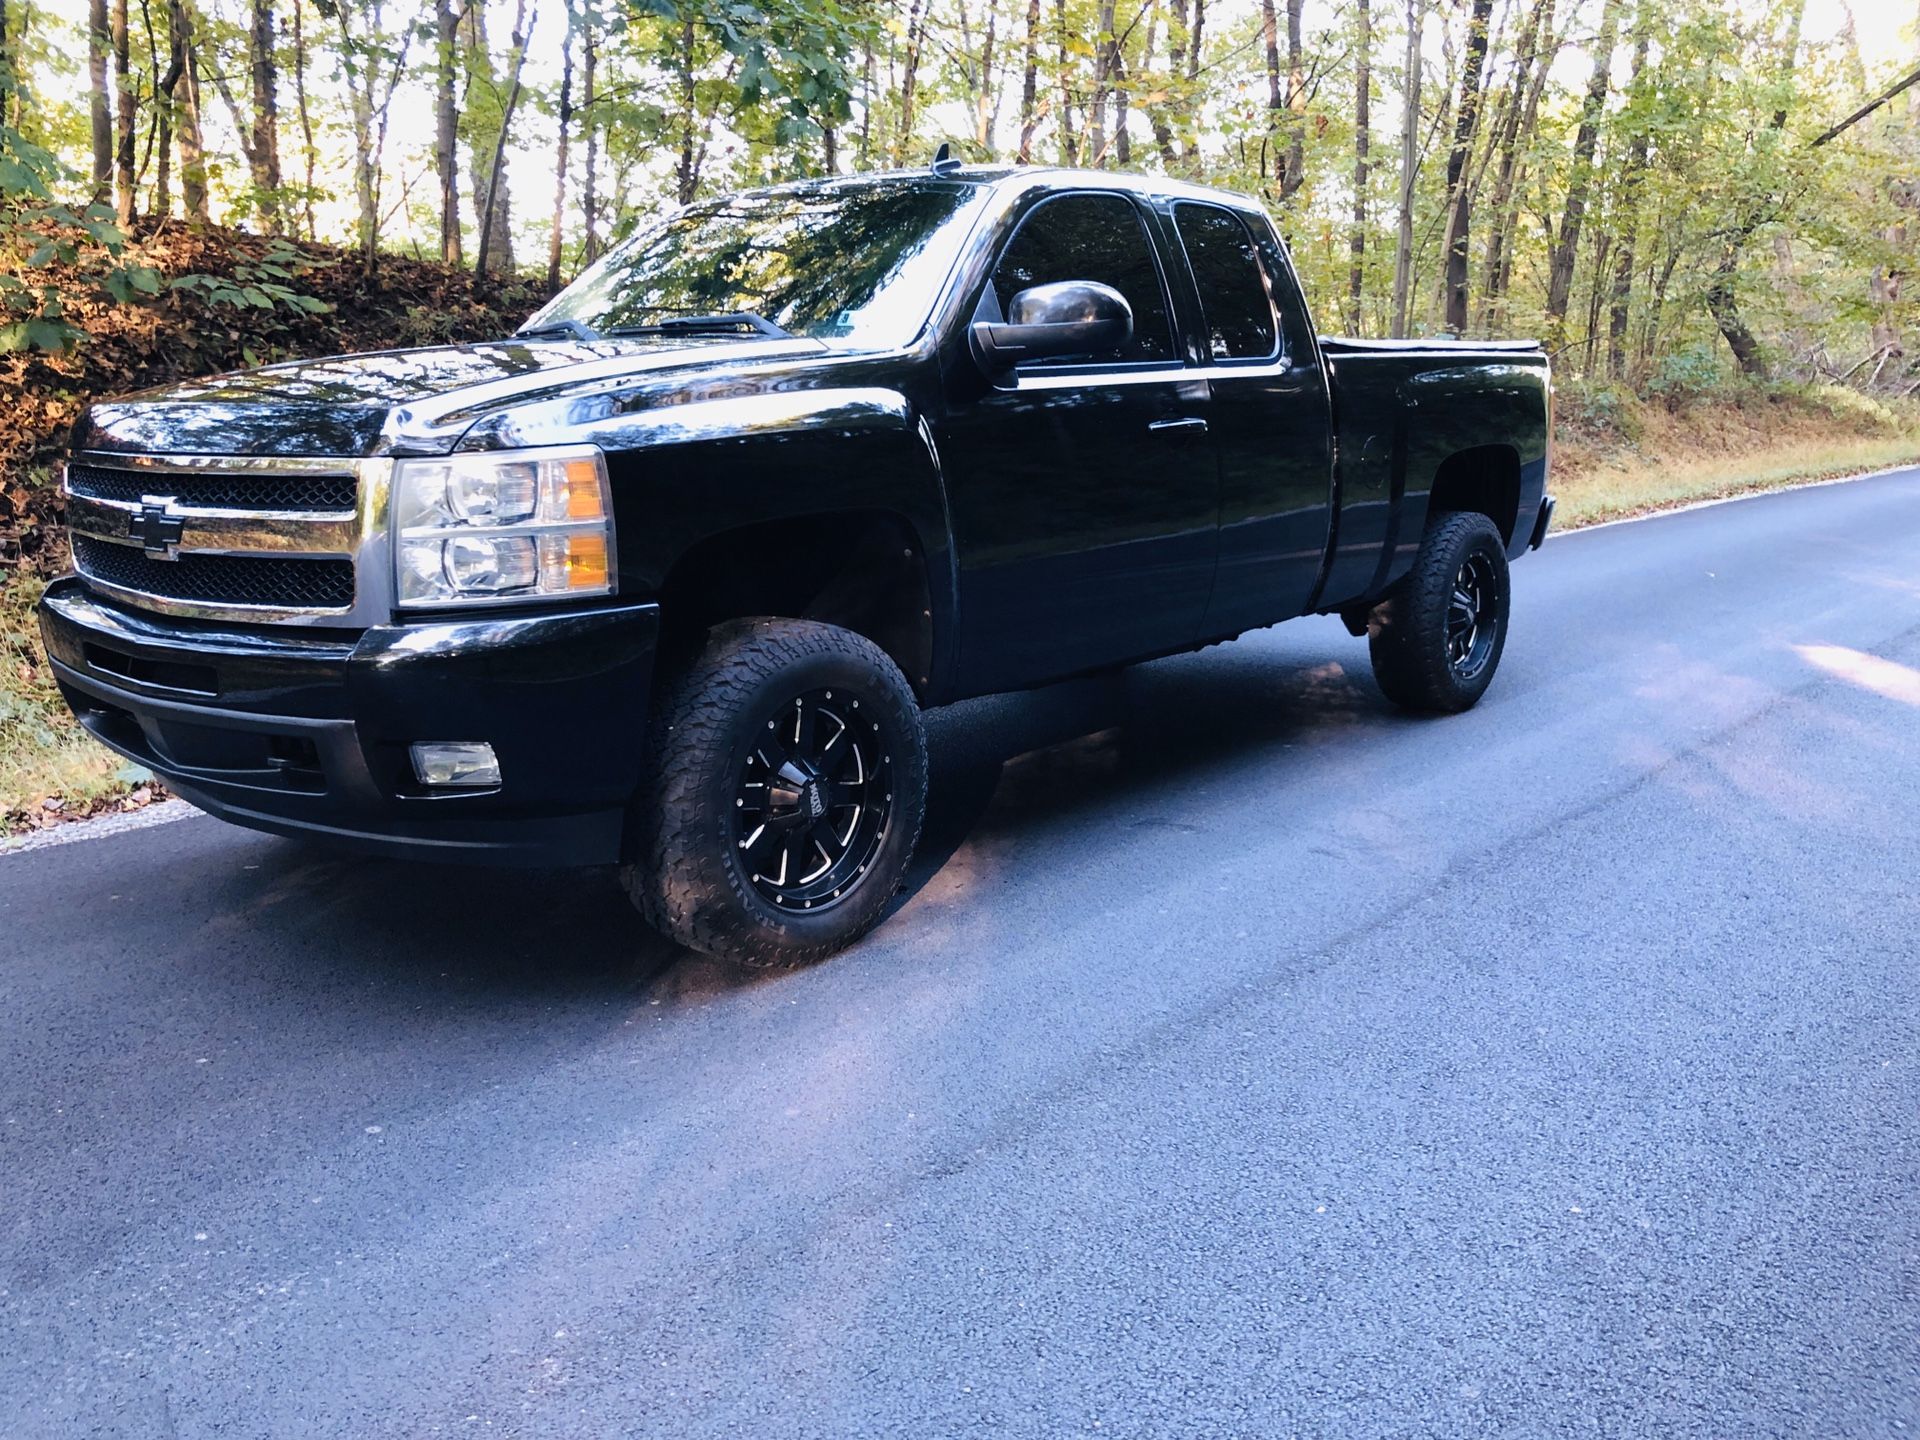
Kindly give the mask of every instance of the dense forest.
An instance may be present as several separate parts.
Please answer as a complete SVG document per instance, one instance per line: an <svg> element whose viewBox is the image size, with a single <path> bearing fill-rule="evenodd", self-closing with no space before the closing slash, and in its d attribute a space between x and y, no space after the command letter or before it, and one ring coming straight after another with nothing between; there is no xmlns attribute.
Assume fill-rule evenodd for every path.
<svg viewBox="0 0 1920 1440"><path fill-rule="evenodd" d="M165 285L224 286L233 305L301 307L293 244L328 240L352 247L369 278L395 253L465 267L479 293L513 271L556 285L647 217L710 192L803 176L922 163L943 139L973 160L1157 170L1259 193L1269 201L1309 282L1322 327L1378 334L1539 334L1557 354L1562 372L1654 392L1727 374L1845 378L1886 391L1914 384L1902 338L1914 319L1901 282L1920 228L1920 102L1911 17L1821 0L807 0L1 0L0 242L10 249L0 347L58 349L81 339L41 267L82 267L113 300L138 305L164 282L119 249L157 224L238 226L289 242L234 277L166 277Z"/></svg>

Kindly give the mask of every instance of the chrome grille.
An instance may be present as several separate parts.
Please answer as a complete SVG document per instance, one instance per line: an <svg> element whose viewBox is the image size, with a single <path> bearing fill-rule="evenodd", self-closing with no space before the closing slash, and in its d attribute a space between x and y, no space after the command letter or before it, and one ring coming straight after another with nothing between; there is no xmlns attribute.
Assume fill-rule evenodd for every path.
<svg viewBox="0 0 1920 1440"><path fill-rule="evenodd" d="M392 613L386 542L381 525L392 462L385 460L110 454L76 453L64 483L75 568L88 583L110 597L145 609L197 617L273 623L343 626L383 622Z"/></svg>
<svg viewBox="0 0 1920 1440"><path fill-rule="evenodd" d="M158 488L184 506L282 512L350 513L355 509L358 481L352 470L333 474L286 474L218 471L160 472L103 465L73 464L67 470L68 491L73 495L136 504Z"/></svg>
<svg viewBox="0 0 1920 1440"><path fill-rule="evenodd" d="M352 604L354 589L354 568L351 559L290 559L183 552L175 561L160 560L133 546L117 544L76 533L71 537L76 568L82 576L118 588L161 598L224 605L248 605L290 609L344 609Z"/></svg>

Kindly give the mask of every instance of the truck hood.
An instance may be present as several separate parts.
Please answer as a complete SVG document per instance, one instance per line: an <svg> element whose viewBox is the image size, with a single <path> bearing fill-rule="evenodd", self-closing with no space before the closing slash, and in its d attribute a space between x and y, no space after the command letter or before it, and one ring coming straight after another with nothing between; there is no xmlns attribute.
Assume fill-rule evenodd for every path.
<svg viewBox="0 0 1920 1440"><path fill-rule="evenodd" d="M652 336L588 342L515 340L336 356L280 364L161 387L92 407L75 432L74 449L185 454L358 456L396 451L442 453L480 416L530 400L558 397L571 389L616 384L625 378L666 384L704 372L826 355L827 348L814 340L748 337Z"/></svg>

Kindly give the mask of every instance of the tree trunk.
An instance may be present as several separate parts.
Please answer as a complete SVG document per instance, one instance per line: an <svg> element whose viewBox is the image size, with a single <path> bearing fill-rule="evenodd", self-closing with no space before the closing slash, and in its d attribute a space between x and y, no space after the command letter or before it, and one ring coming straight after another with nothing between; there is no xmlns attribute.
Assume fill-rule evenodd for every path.
<svg viewBox="0 0 1920 1440"><path fill-rule="evenodd" d="M476 293L483 291L489 281L489 250L496 220L501 216L496 206L503 201L505 193L503 165L512 119L520 97L522 74L526 51L526 0L518 0L511 37L511 53L508 92L501 114L499 127L493 150L482 211L473 282ZM511 273L509 264L501 266L504 272Z"/></svg>
<svg viewBox="0 0 1920 1440"><path fill-rule="evenodd" d="M573 4L568 0L566 7L566 28L562 41L562 73L557 112L558 134L555 158L556 178L548 255L547 284L550 292L560 289L560 279L570 138L574 115L572 95L574 36L578 23Z"/></svg>
<svg viewBox="0 0 1920 1440"><path fill-rule="evenodd" d="M1713 272L1713 279L1706 293L1707 307L1743 374L1756 378L1765 378L1767 370L1763 352L1758 341L1744 321L1734 294L1734 282L1746 236L1742 234L1737 244L1731 241L1724 246L1722 256Z"/></svg>
<svg viewBox="0 0 1920 1440"><path fill-rule="evenodd" d="M1196 91L1200 68L1206 16L1206 0L1193 0L1192 23L1187 40L1187 79L1189 97ZM1198 126L1189 119L1182 143L1183 157L1190 171L1195 168L1198 157Z"/></svg>
<svg viewBox="0 0 1920 1440"><path fill-rule="evenodd" d="M377 251L378 215L373 161L374 145L374 97L379 65L378 54L369 50L367 67L356 58L356 45L349 28L349 8L344 4L337 4L333 12L340 28L342 65L346 75L355 147L353 159L355 192L358 208L358 239L364 273L371 275Z"/></svg>
<svg viewBox="0 0 1920 1440"><path fill-rule="evenodd" d="M1447 165L1447 234L1444 255L1444 324L1449 332L1458 337L1466 331L1468 312L1468 278L1472 189L1467 176L1467 165L1475 138L1482 97L1481 78L1488 48L1488 30L1494 0L1472 0L1465 56L1462 69L1453 140Z"/></svg>
<svg viewBox="0 0 1920 1440"><path fill-rule="evenodd" d="M1613 240L1610 234L1602 232L1595 235L1592 250L1591 275L1585 336L1581 346L1583 373L1591 377L1594 373L1599 354L1601 311L1608 287L1606 276Z"/></svg>
<svg viewBox="0 0 1920 1440"><path fill-rule="evenodd" d="M1290 198L1304 183L1305 94L1302 25L1303 0L1287 0L1288 74L1285 99L1287 113L1287 144L1281 168L1279 198L1284 201Z"/></svg>
<svg viewBox="0 0 1920 1440"><path fill-rule="evenodd" d="M861 115L856 168L863 171L869 168L871 149L871 130L873 99L875 84L876 59L870 30L863 40L861 79Z"/></svg>
<svg viewBox="0 0 1920 1440"><path fill-rule="evenodd" d="M1551 25L1554 0L1535 0L1517 43L1513 80L1494 143L1499 157L1490 208L1492 217L1483 272L1482 298L1479 324L1483 333L1493 334L1496 324L1498 298L1502 292L1508 237L1516 223L1513 207L1519 147L1523 139L1530 141L1537 114L1539 97L1548 67L1540 56L1540 37Z"/></svg>
<svg viewBox="0 0 1920 1440"><path fill-rule="evenodd" d="M277 76L272 0L252 0L249 51L253 118L249 156L260 218L269 235L283 232L280 189L282 181L278 141Z"/></svg>
<svg viewBox="0 0 1920 1440"><path fill-rule="evenodd" d="M1166 27L1168 40L1168 86L1153 86L1159 102L1147 104L1150 128L1164 168L1170 173L1179 173L1181 163L1169 114L1170 105L1177 106L1188 23L1183 0L1174 0L1174 12ZM1145 52L1146 63L1151 70L1153 61L1152 28ZM1159 0L1150 0L1154 7L1153 18L1156 25L1159 19Z"/></svg>
<svg viewBox="0 0 1920 1440"><path fill-rule="evenodd" d="M189 0L169 0L169 26L185 53L185 64L176 93L178 107L176 135L180 159L180 175L183 206L188 222L199 226L210 222L200 110L200 97L193 13Z"/></svg>
<svg viewBox="0 0 1920 1440"><path fill-rule="evenodd" d="M1027 165L1033 162L1032 147L1037 121L1036 107L1041 0L1028 0L1026 14L1026 31L1020 114L1021 127L1017 163Z"/></svg>
<svg viewBox="0 0 1920 1440"><path fill-rule="evenodd" d="M159 57L152 16L151 0L140 0L142 23L148 50L149 116L145 144L141 151L137 169L137 184L145 185L149 168L154 158L158 131L165 116L166 107L163 102L160 87L163 72Z"/></svg>
<svg viewBox="0 0 1920 1440"><path fill-rule="evenodd" d="M1112 87L1114 59L1117 48L1116 25L1116 0L1100 0L1098 15L1098 33L1095 40L1094 88L1089 113L1089 160L1092 165L1103 168L1107 165L1108 138L1107 129L1108 102Z"/></svg>
<svg viewBox="0 0 1920 1440"><path fill-rule="evenodd" d="M993 71L997 16L990 4L981 55L979 81L975 104L975 139L984 156L991 157L994 149L995 108L993 104Z"/></svg>
<svg viewBox="0 0 1920 1440"><path fill-rule="evenodd" d="M1269 141L1277 128L1280 112L1284 106L1278 38L1278 22L1275 0L1260 0L1260 31L1267 90L1267 136ZM1261 171L1263 185L1266 177L1265 155L1267 150L1263 143ZM1284 165L1276 163L1276 178L1284 181Z"/></svg>
<svg viewBox="0 0 1920 1440"><path fill-rule="evenodd" d="M293 0L294 72L296 108L301 131L304 162L304 179L302 201L306 235L309 242L318 238L314 208L315 176L317 155L306 86L308 55L304 32L304 16L305 0Z"/></svg>
<svg viewBox="0 0 1920 1440"><path fill-rule="evenodd" d="M1421 31L1424 18L1424 0L1407 0L1407 45L1403 76L1400 195L1393 303L1392 334L1402 338L1408 333L1413 241L1413 206L1418 157L1421 74Z"/></svg>
<svg viewBox="0 0 1920 1440"><path fill-rule="evenodd" d="M487 0L466 0L460 15L467 28L467 60L470 83L484 87L494 102L493 115L477 114L471 102L467 105L470 186L477 227L481 227L490 263L498 273L510 273L516 268L511 231L512 200L509 179L503 171L495 183L490 158L502 147L505 128L504 92L493 65L487 26Z"/></svg>
<svg viewBox="0 0 1920 1440"><path fill-rule="evenodd" d="M116 175L116 222L123 230L130 226L135 214L135 164L136 100L130 66L128 0L114 0L111 22L111 38L115 73L116 119L115 171Z"/></svg>
<svg viewBox="0 0 1920 1440"><path fill-rule="evenodd" d="M12 35L6 0L0 0L0 123L14 124L17 109L14 99L19 83L17 60L17 42Z"/></svg>
<svg viewBox="0 0 1920 1440"><path fill-rule="evenodd" d="M1349 326L1354 335L1363 330L1363 302L1367 215L1367 195L1370 170L1370 108L1372 32L1369 0L1357 0L1358 27L1355 90L1355 163L1353 189L1353 227L1350 239L1351 266L1349 280Z"/></svg>
<svg viewBox="0 0 1920 1440"><path fill-rule="evenodd" d="M901 107L893 152L896 163L903 162L912 135L915 97L923 34L923 15L921 0L911 0L908 13L904 70L900 89Z"/></svg>
<svg viewBox="0 0 1920 1440"><path fill-rule="evenodd" d="M598 35L590 20L583 37L583 85L582 110L585 116L585 160L582 197L584 230L582 264L591 264L599 255L597 170L599 142L598 112L595 104L598 54Z"/></svg>
<svg viewBox="0 0 1920 1440"><path fill-rule="evenodd" d="M677 57L681 127L679 155L676 165L676 199L681 206L690 203L697 192L696 103L695 45L697 36L693 16L689 9L682 19Z"/></svg>
<svg viewBox="0 0 1920 1440"><path fill-rule="evenodd" d="M1635 125L1622 178L1617 244L1609 302L1607 372L1611 379L1623 379L1627 368L1627 344L1639 214L1639 195L1649 158L1650 138L1644 125ZM1639 97L1650 45L1650 18L1646 0L1642 0L1635 20L1635 44L1628 87L1629 97Z"/></svg>
<svg viewBox="0 0 1920 1440"><path fill-rule="evenodd" d="M434 163L439 191L440 256L443 263L456 266L463 260L459 197L458 154L458 115L456 88L459 19L452 0L434 0L435 62L435 134Z"/></svg>
<svg viewBox="0 0 1920 1440"><path fill-rule="evenodd" d="M168 65L156 80L155 97L158 129L153 213L162 218L170 216L172 208L172 159L174 119L177 109L177 93L187 62L186 36L175 23L170 9L168 19Z"/></svg>
<svg viewBox="0 0 1920 1440"><path fill-rule="evenodd" d="M1772 201L1770 195L1749 203L1743 210L1725 244L1706 295L1707 306L1744 375L1765 380L1769 371L1763 350L1740 314L1736 286L1737 273L1744 247L1764 219ZM1784 58L1777 77L1783 84L1792 77L1796 60L1805 0L1794 0L1790 13ZM1784 101L1771 117L1767 131L1776 136L1784 130L1787 114Z"/></svg>
<svg viewBox="0 0 1920 1440"><path fill-rule="evenodd" d="M1065 0L1054 0L1058 62L1057 68L1060 94L1060 106L1057 122L1063 164L1070 167L1078 164L1078 148L1072 102L1070 47Z"/></svg>
<svg viewBox="0 0 1920 1440"><path fill-rule="evenodd" d="M1652 297L1644 327L1639 352L1640 363L1644 367L1650 364L1659 340L1666 298L1672 277L1682 256L1682 246L1677 242L1669 248L1664 262L1652 287Z"/></svg>
<svg viewBox="0 0 1920 1440"><path fill-rule="evenodd" d="M1612 53L1617 33L1619 0L1605 0L1599 32L1595 45L1592 68L1575 138L1570 179L1558 234L1551 254L1545 318L1548 350L1558 350L1565 342L1565 318L1570 300L1582 225L1592 183L1592 164L1597 143L1599 122L1610 84Z"/></svg>
<svg viewBox="0 0 1920 1440"><path fill-rule="evenodd" d="M108 56L111 48L108 0L89 0L88 45L90 88L89 98L92 165L93 200L97 203L104 201L110 190L114 158L112 110L108 76Z"/></svg>
<svg viewBox="0 0 1920 1440"><path fill-rule="evenodd" d="M1880 265L1874 269L1869 280L1869 298L1872 309L1870 343L1874 351L1889 351L1897 357L1906 354L1897 322L1898 307L1902 286L1902 273ZM1892 227L1887 233L1890 240L1904 244L1904 227Z"/></svg>

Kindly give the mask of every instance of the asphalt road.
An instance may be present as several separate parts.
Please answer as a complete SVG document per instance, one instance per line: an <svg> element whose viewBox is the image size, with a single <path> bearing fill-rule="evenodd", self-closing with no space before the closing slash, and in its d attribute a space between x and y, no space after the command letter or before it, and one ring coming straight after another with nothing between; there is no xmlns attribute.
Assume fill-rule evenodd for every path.
<svg viewBox="0 0 1920 1440"><path fill-rule="evenodd" d="M1476 712L1428 722L1390 712L1337 622L1308 620L1105 681L960 707L936 718L930 840L910 898L868 943L809 972L750 979L646 942L606 875L495 874L346 859L202 819L0 859L0 1432L10 1437L822 1436L1892 1436L1920 1426L1920 942L1920 470L1562 537L1515 567L1516 620L1501 674Z"/></svg>

